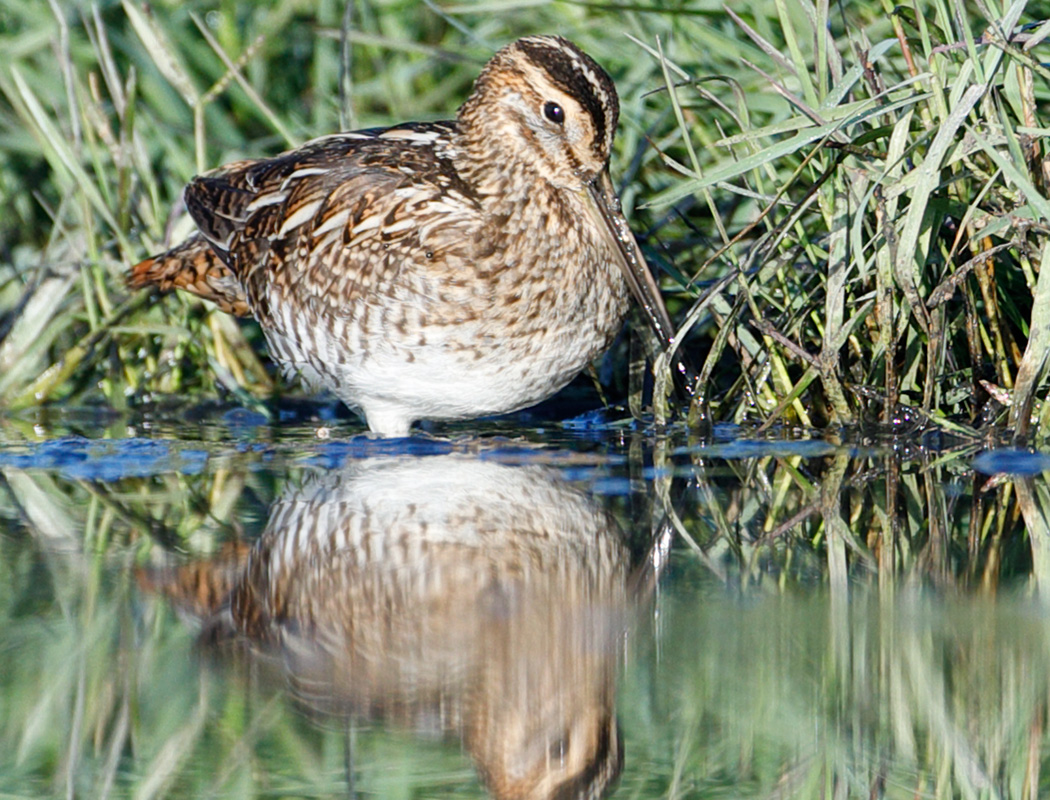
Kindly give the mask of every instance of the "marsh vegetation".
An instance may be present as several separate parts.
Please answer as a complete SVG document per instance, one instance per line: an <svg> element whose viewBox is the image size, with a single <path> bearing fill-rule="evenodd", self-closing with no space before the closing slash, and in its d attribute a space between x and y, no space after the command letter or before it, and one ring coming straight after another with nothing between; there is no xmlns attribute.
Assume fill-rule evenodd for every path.
<svg viewBox="0 0 1050 800"><path fill-rule="evenodd" d="M669 10L582 3L464 6L400 3L303 6L291 1L258 5L36 4L5 9L2 132L0 250L0 404L14 408L57 402L125 407L171 396L253 399L283 390L259 355L259 333L185 297L128 296L123 277L129 265L188 233L186 215L171 214L182 186L193 174L233 159L274 153L333 130L451 116L480 65L504 41L526 31L555 31L577 41L615 76L624 106L614 168L628 214L675 312L682 350L700 367L701 384L691 419L823 427L864 423L942 429L969 435L995 428L1039 435L1050 289L1040 281L1048 214L1043 137L1048 75L1040 55L1047 29L1030 3L999 6L941 2L917 5L752 3L727 9L695 3ZM644 412L643 369L635 363L630 384L608 387L612 399L628 397L635 416ZM620 344L602 375L627 375L631 346ZM657 420L685 410L657 401Z"/></svg>
<svg viewBox="0 0 1050 800"><path fill-rule="evenodd" d="M0 791L23 796L485 796L509 754L539 751L551 762L571 763L568 731L604 731L602 760L583 764L624 797L1041 797L1048 788L1050 505L1046 457L1034 451L1050 431L1045 368L1050 345L1046 133L1050 9L1041 4L762 1L738 3L489 2L73 3L0 4L0 624ZM275 153L329 131L451 116L483 62L503 43L530 32L555 32L576 41L614 76L623 106L613 168L627 214L679 326L680 349L699 369L701 389L690 404L668 391L673 380L630 333L554 404L509 419L440 426L429 436L389 444L359 438L359 422L276 378L258 330L185 295L128 294L127 267L188 233L178 193L193 174L234 159ZM501 517L523 546L485 552L493 584L442 571L459 602L406 604L428 573L429 543L372 588L358 549L342 548L354 586L337 593L361 627L305 641L303 617L255 604L238 623L225 601L259 587L260 565L294 532L313 543L357 537L382 550L415 540L362 535L370 509L330 531L287 510L298 504L348 512L366 475L408 470L404 511L381 510L408 532L467 486L465 507L489 521L447 540L467 549ZM538 719L558 730L501 753L485 747L499 732L546 731ZM338 649L359 674L381 664L374 682L348 682L330 657ZM516 701L508 675L552 706Z"/></svg>

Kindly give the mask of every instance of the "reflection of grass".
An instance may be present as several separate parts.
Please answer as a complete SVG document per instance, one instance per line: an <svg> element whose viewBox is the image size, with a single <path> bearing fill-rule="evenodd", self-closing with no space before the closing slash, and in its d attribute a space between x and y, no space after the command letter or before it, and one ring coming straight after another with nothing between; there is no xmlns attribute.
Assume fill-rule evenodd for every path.
<svg viewBox="0 0 1050 800"><path fill-rule="evenodd" d="M70 785L78 796L102 797L108 789L115 796L330 796L345 793L344 730L331 726L320 727L299 715L272 681L259 684L250 671L201 669L192 630L166 610L162 599L134 600L119 590L99 594L91 610L81 609L71 618L33 618L5 633L5 643L20 646L4 660L4 755L0 763L0 790L22 795L36 785L44 795L63 794ZM410 796L414 786L431 787L444 781L460 790L474 788L464 796L480 796L472 771L455 744L424 746L404 735L365 731L356 734L357 787L384 796ZM143 615L135 620L130 608Z"/></svg>
<svg viewBox="0 0 1050 800"><path fill-rule="evenodd" d="M340 3L225 4L220 9L155 3L148 11L131 1L90 10L75 4L15 4L5 11L0 43L10 56L0 72L0 193L6 212L0 216L0 405L28 405L60 399L124 404L157 393L232 394L244 400L270 391L271 379L255 354L258 333L181 296L157 304L125 294L121 277L128 266L186 230L166 223L179 188L193 173L236 157L267 154L333 129L449 115L466 94L479 65L500 44L524 32L557 31L578 41L614 74L624 99L616 166L636 230L646 232L650 259L664 268L672 307L684 324L715 417L816 424L902 419L964 432L1003 415L999 402L1017 393L1012 422L1025 426L1046 358L1050 278L1037 282L1046 245L1042 129L1048 87L1041 30L1014 31L1036 13L1017 2L1005 18L984 4L932 3L914 9L864 1L828 10L823 4L754 2L733 4L738 17L686 8L657 13L614 5L561 3L439 7L398 0L377 6L354 4L343 61ZM713 281L725 278L721 291L686 313Z"/></svg>
<svg viewBox="0 0 1050 800"><path fill-rule="evenodd" d="M912 461L891 454L852 458L843 450L830 457L804 458L781 447L779 454L727 461L696 457L690 469L703 478L695 491L671 503L679 519L678 529L701 557L699 562L726 580L749 587L801 587L816 583L843 585L845 580L875 581L888 590L918 583L950 591L969 590L995 593L1001 581L1011 586L1029 575L1041 538L1033 545L1025 538L1012 481L995 484L968 472L969 451L937 458L919 452ZM1035 578L1047 580L1045 567L1034 570Z"/></svg>
<svg viewBox="0 0 1050 800"><path fill-rule="evenodd" d="M636 635L639 651L629 665L621 696L628 762L622 796L799 798L820 797L1041 797L1048 783L1041 775L1047 744L1045 723L1050 660L1045 625L1025 606L930 601L920 595L893 604L865 595L839 616L826 596L766 598L741 606L716 593L683 592L661 600L656 651L648 626Z"/></svg>

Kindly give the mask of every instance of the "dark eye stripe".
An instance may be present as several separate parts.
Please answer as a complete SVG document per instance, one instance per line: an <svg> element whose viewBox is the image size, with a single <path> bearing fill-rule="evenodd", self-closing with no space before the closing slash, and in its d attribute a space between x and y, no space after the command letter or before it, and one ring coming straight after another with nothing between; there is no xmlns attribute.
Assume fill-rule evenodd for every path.
<svg viewBox="0 0 1050 800"><path fill-rule="evenodd" d="M559 37L528 37L517 42L517 46L533 65L545 72L553 84L577 100L591 118L596 132L595 150L607 154L618 119L618 98L612 81L602 68L573 44Z"/></svg>

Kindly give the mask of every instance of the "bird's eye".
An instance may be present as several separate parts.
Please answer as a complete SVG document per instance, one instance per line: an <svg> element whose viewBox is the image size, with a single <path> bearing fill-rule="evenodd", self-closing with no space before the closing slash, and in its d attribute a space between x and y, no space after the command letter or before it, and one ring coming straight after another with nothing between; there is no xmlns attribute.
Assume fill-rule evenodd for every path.
<svg viewBox="0 0 1050 800"><path fill-rule="evenodd" d="M550 121L559 125L563 125L565 118L565 113L562 107L553 101L549 101L544 104L543 109L544 116Z"/></svg>

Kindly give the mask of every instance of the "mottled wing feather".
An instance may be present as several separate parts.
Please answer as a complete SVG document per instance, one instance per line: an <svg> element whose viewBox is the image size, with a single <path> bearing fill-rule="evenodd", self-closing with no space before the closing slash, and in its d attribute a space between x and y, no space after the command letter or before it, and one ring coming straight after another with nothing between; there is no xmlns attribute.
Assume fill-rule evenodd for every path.
<svg viewBox="0 0 1050 800"><path fill-rule="evenodd" d="M407 263L420 264L437 255L437 250L472 242L479 219L477 200L441 151L448 143L453 123L430 123L328 136L271 159L235 163L195 179L186 190L186 205L202 234L229 269L245 286L256 316L265 322L273 318L268 309L274 292L305 306L323 306L326 313L351 313L352 303L390 278ZM433 235L430 216L439 219L445 235Z"/></svg>

